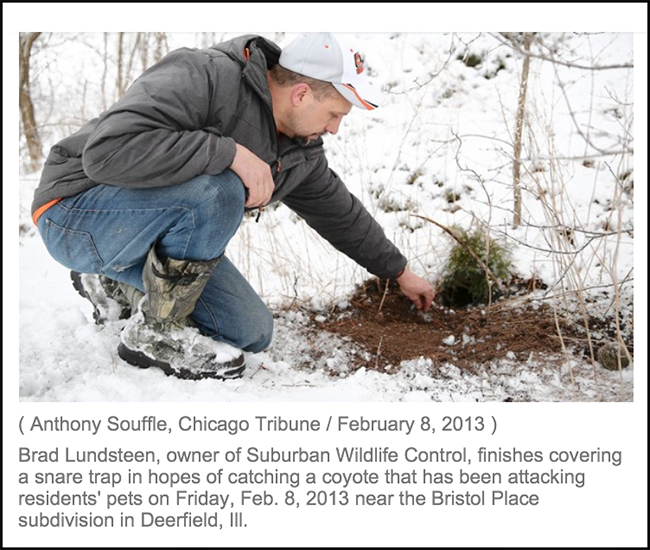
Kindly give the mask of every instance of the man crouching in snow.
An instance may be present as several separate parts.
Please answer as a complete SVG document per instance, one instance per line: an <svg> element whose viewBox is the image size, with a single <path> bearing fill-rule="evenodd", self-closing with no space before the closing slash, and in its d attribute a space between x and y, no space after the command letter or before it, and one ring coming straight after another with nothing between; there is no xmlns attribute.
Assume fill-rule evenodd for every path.
<svg viewBox="0 0 650 550"><path fill-rule="evenodd" d="M364 110L377 109L381 96L367 83L358 50L329 33L301 35L284 49L261 37L248 34L203 50L181 48L146 71L114 106L50 150L32 206L32 215L50 255L72 271L74 287L95 306L95 320L101 324L111 304L119 304L122 317L128 317L117 352L126 362L144 368L154 366L181 378L241 378L245 368L244 352L261 352L271 344L273 316L247 281L223 253L248 209L257 209L281 200L335 247L377 276L396 280L404 294L426 312L435 296L431 284L406 268L407 261L360 202L328 166L321 136L337 133L342 120L354 106Z"/></svg>

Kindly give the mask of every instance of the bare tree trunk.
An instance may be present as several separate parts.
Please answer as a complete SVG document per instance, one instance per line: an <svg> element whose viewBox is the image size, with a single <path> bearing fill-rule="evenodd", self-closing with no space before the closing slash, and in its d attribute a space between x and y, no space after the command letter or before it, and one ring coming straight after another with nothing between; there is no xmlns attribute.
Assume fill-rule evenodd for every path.
<svg viewBox="0 0 650 550"><path fill-rule="evenodd" d="M523 130L525 114L525 108L530 62L530 49L533 37L533 33L524 33L523 38L523 45L525 53L523 64L519 93L515 135L514 150L513 175L514 207L513 228L518 228L521 223L522 200L520 183L521 177L520 171L521 165L520 157L521 157Z"/></svg>
<svg viewBox="0 0 650 550"><path fill-rule="evenodd" d="M155 33L155 39L154 62L157 63L162 59L166 53L168 49L167 34L158 32L159 33Z"/></svg>
<svg viewBox="0 0 650 550"><path fill-rule="evenodd" d="M123 67L124 63L123 58L123 51L124 33L119 31L118 36L118 48L117 71L117 92L118 98L122 96L124 91L124 86Z"/></svg>
<svg viewBox="0 0 650 550"><path fill-rule="evenodd" d="M126 69L123 85L124 87L124 93L130 85L132 81L132 77L134 61L137 53L140 49L140 53L141 53L143 45L147 38L147 33L138 32L135 36L135 41L131 49L131 51ZM144 47L146 48L146 44Z"/></svg>
<svg viewBox="0 0 650 550"><path fill-rule="evenodd" d="M148 68L149 64L149 47L150 33L143 33L144 35L140 45L140 53L141 71L144 72Z"/></svg>
<svg viewBox="0 0 650 550"><path fill-rule="evenodd" d="M105 32L103 36L103 44L104 48L103 53L103 69L101 79L101 88L102 106L102 110L106 110L107 106L106 91L106 84L108 68L108 49L109 33Z"/></svg>
<svg viewBox="0 0 650 550"><path fill-rule="evenodd" d="M25 137L30 161L29 165L30 171L38 171L42 157L42 146L36 123L34 109L30 91L30 62L32 46L41 34L39 31L32 33L19 33L19 106L23 130Z"/></svg>

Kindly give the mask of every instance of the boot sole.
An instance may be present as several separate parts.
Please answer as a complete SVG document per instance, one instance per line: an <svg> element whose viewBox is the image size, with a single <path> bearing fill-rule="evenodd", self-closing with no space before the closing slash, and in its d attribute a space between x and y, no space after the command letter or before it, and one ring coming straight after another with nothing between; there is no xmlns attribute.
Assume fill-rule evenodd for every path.
<svg viewBox="0 0 650 550"><path fill-rule="evenodd" d="M72 282L74 288L81 297L88 300L93 307L93 318L96 324L100 325L105 323L99 310L85 290L81 278L81 273L75 271L71 271L70 274Z"/></svg>
<svg viewBox="0 0 650 550"><path fill-rule="evenodd" d="M218 372L210 371L201 371L197 372L186 369L175 369L170 364L160 361L151 358L141 352L130 350L121 342L118 347L118 355L126 362L131 365L144 369L152 367L160 368L167 376L173 376L180 379L189 380L214 379L221 380L229 380L242 378L246 368L245 359L243 354L237 358L222 365Z"/></svg>
<svg viewBox="0 0 650 550"><path fill-rule="evenodd" d="M96 325L103 325L111 320L108 316L104 315L88 293L83 284L81 272L71 271L70 275L74 289L81 297L89 301L93 307L93 318ZM124 305L121 305L122 309L118 319L127 319L131 314L130 308L127 309Z"/></svg>

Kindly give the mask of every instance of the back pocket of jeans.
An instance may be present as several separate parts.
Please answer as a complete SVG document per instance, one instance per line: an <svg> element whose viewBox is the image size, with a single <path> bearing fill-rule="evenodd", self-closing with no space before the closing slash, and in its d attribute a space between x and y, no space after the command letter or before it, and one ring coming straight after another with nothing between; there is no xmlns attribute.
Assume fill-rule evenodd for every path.
<svg viewBox="0 0 650 550"><path fill-rule="evenodd" d="M60 263L69 269L85 273L99 273L101 268L101 259L90 234L82 231L73 230L59 226L48 219L46 223L43 240L51 256Z"/></svg>

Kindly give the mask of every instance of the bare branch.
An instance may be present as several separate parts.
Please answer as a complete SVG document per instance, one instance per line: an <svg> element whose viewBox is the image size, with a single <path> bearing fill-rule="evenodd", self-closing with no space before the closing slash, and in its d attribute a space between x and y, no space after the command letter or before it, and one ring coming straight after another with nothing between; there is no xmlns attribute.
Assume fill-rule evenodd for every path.
<svg viewBox="0 0 650 550"><path fill-rule="evenodd" d="M583 65L578 63L561 60L554 57L540 54L530 53L530 57L536 58L556 64L572 68L584 70L591 70L595 71L600 70L623 69L630 69L634 68L634 63L628 63L604 65ZM516 51L522 55L526 55L525 51L516 39L512 37L512 33L500 33L502 36L507 37L505 41L498 33L493 35L496 39L503 43L513 47Z"/></svg>

